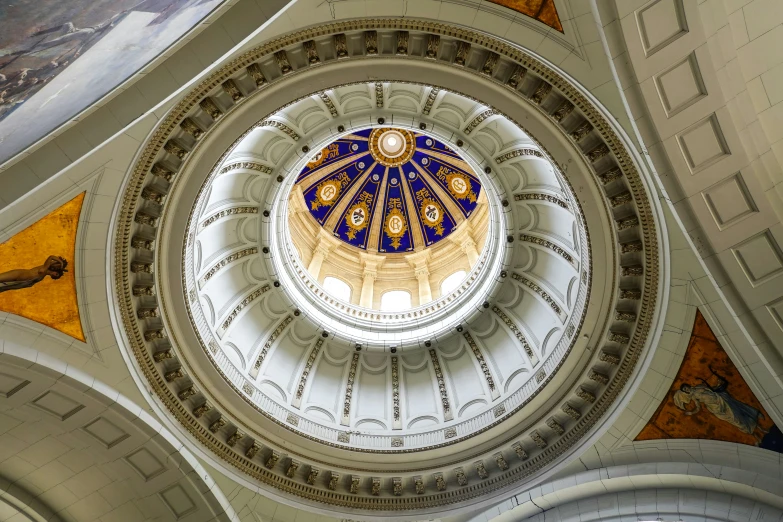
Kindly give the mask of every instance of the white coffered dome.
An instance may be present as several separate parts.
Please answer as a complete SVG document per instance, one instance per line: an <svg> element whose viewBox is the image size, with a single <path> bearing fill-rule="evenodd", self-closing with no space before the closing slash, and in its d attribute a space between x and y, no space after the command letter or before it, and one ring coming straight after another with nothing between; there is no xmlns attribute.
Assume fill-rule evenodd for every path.
<svg viewBox="0 0 783 522"><path fill-rule="evenodd" d="M596 433L617 405L653 333L651 320L659 312L656 215L633 159L601 112L552 68L515 49L466 31L440 35L441 27L376 21L370 26L336 24L319 32L318 61L299 62L300 42L315 36L305 31L279 43L252 51L195 90L152 136L127 187L117 240L120 304L133 353L146 378L180 424L210 452L281 500L378 517L450 512L496 498L520 484L549 472ZM440 189L422 159L444 154L412 151L418 137L451 154L465 176L455 189L465 191L472 175L484 206L480 241L458 227L465 213L439 241L427 240L427 229L408 254L385 251L368 183L379 185L400 162L409 161L423 170L399 170L396 180L410 184L404 209L437 219L459 209L457 196L449 200L447 169ZM416 274L420 291L412 309L390 313L372 308L366 294L391 277L378 272L379 265ZM336 165L359 164L362 145L349 146L340 160L339 144L381 133L406 141L402 150L370 140L365 166L303 185L302 173L323 163L333 143ZM362 300L336 299L324 290L320 269L325 261L336 272L360 272ZM441 247L455 242L454 256L471 254L466 279L454 291L433 293L430 285L447 272ZM332 183L316 205L326 205L344 187L346 201L334 205L343 212L365 203L344 237L346 218L314 216L306 191ZM420 51L385 55L384 45L398 40ZM357 52L341 57L339 48L346 40ZM432 41L441 49L433 58L423 52ZM156 286L157 292L132 292L132 288ZM476 246L462 249L466 237Z"/></svg>

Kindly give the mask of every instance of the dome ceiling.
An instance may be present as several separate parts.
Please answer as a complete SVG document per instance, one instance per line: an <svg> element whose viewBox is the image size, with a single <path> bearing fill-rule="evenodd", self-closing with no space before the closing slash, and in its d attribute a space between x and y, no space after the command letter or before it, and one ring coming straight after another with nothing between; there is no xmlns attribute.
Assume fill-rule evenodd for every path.
<svg viewBox="0 0 783 522"><path fill-rule="evenodd" d="M353 132L332 142L315 154L302 170L297 179L297 187L301 190L309 212L321 226L338 238L354 247L386 253L408 252L433 245L445 238L475 210L482 186L471 167L453 150L439 140L417 132L396 128L383 127Z"/></svg>

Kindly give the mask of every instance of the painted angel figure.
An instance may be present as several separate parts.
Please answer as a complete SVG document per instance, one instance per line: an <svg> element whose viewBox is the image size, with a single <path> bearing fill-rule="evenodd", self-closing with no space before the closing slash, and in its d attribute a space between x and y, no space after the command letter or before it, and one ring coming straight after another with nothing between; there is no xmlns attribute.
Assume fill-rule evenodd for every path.
<svg viewBox="0 0 783 522"><path fill-rule="evenodd" d="M727 390L728 386L728 380L714 371L710 365L709 370L718 380L718 384L712 387L705 379L700 379L702 384L694 385L682 384L679 390L674 393L673 400L676 406L684 411L686 415L694 415L700 411L702 405L713 415L719 419L731 424L743 432L754 436L757 440L757 446L767 431L759 426L759 421L765 417L759 410L734 398ZM689 407L690 402L694 402L694 408Z"/></svg>
<svg viewBox="0 0 783 522"><path fill-rule="evenodd" d="M68 263L65 258L57 256L49 256L43 265L29 269L18 269L9 271L4 273L0 273L0 293L7 291L28 288L43 280L47 275L55 280L60 279L67 270Z"/></svg>

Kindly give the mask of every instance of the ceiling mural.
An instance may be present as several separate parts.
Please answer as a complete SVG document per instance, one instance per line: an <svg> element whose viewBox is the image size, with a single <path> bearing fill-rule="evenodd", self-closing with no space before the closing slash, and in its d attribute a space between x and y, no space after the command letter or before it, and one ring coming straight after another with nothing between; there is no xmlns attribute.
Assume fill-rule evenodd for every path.
<svg viewBox="0 0 783 522"><path fill-rule="evenodd" d="M635 439L639 441L661 439L703 439L724 441L755 446L783 453L783 435L767 413L720 344L702 314L698 310L686 354L668 394L651 419Z"/></svg>
<svg viewBox="0 0 783 522"><path fill-rule="evenodd" d="M337 139L315 154L299 175L297 182L311 216L334 236L355 247L386 253L410 252L417 248L430 246L445 238L473 213L479 203L481 185L475 173L457 153L435 138L403 129L383 127L359 131Z"/></svg>
<svg viewBox="0 0 783 522"><path fill-rule="evenodd" d="M21 0L0 5L0 164L15 155L91 105L127 79L162 52L198 23L224 0Z"/></svg>
<svg viewBox="0 0 783 522"><path fill-rule="evenodd" d="M562 33L564 33L555 4L555 0L489 0L489 2L509 8L543 23Z"/></svg>
<svg viewBox="0 0 783 522"><path fill-rule="evenodd" d="M0 245L0 310L30 319L66 334L80 341L85 341L78 308L74 269L73 264L78 223L85 194L82 193Z"/></svg>

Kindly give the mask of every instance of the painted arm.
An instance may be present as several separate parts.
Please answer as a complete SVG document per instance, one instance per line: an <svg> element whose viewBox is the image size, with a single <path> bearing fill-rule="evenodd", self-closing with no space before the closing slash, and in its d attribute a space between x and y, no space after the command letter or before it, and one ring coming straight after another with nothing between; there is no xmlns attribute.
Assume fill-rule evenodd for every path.
<svg viewBox="0 0 783 522"><path fill-rule="evenodd" d="M48 275L55 279L59 279L66 271L67 261L63 258L56 256L50 256L43 265L29 269L16 269L0 274L0 282L16 282L29 281L33 280L37 282L41 281Z"/></svg>

